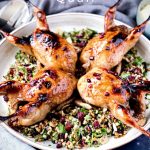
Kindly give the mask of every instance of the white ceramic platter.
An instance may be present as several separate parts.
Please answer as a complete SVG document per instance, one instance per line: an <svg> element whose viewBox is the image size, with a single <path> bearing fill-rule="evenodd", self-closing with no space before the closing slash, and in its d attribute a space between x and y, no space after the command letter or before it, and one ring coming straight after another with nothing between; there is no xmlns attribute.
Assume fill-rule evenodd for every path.
<svg viewBox="0 0 150 150"><path fill-rule="evenodd" d="M89 28L93 29L99 32L103 31L104 21L104 17L102 16L83 13L69 13L65 14L61 14L49 16L47 17L50 29L55 32L56 31L68 31L73 30L73 28L79 29L88 27ZM14 57L16 52L16 48L15 48L4 39L0 44L0 79L3 80L3 74L4 76L15 59ZM112 149L118 147L127 143L131 141L141 135L139 131L135 129L131 129L128 133L128 134L123 137L117 139L111 138L108 143L97 148L88 148L89 150L94 149L104 150L107 149ZM38 143L34 142L34 139L31 139L24 136L10 128L7 124L3 123L1 123L1 125L17 138L35 147L40 149L47 150L56 149L55 146L50 141ZM146 61L150 63L150 41L143 36L142 35L137 45L140 54L145 60ZM35 21L33 21L17 29L13 32L13 34L21 37L21 36L25 36L31 34L31 32L35 29L36 23L35 25ZM0 114L4 113L7 114L6 111L6 105L4 102L2 105L2 99L0 96ZM148 119L147 123L144 128L146 129L150 128L150 111L149 109L146 113L147 119ZM116 21L116 24L123 24L122 22ZM50 145L52 146L47 146Z"/></svg>

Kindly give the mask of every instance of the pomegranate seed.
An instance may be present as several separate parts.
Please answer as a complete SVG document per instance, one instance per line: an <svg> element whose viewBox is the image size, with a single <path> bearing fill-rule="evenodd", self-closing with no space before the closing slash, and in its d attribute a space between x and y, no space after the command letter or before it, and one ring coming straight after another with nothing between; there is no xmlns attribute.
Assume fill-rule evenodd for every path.
<svg viewBox="0 0 150 150"><path fill-rule="evenodd" d="M87 86L90 88L92 88L93 87L91 83L90 85Z"/></svg>
<svg viewBox="0 0 150 150"><path fill-rule="evenodd" d="M4 95L3 97L5 102L8 102L9 100L8 96Z"/></svg>
<svg viewBox="0 0 150 150"><path fill-rule="evenodd" d="M67 47L66 46L62 48L63 51L67 51Z"/></svg>
<svg viewBox="0 0 150 150"><path fill-rule="evenodd" d="M65 117L63 115L60 120L61 123L64 123L65 121Z"/></svg>
<svg viewBox="0 0 150 150"><path fill-rule="evenodd" d="M87 79L87 82L90 83L91 83L91 79Z"/></svg>
<svg viewBox="0 0 150 150"><path fill-rule="evenodd" d="M120 93L121 91L121 89L116 87L116 89L114 86L113 91L113 93Z"/></svg>
<svg viewBox="0 0 150 150"><path fill-rule="evenodd" d="M85 116L83 112L78 112L77 116L80 121L83 122L84 120L84 116Z"/></svg>
<svg viewBox="0 0 150 150"><path fill-rule="evenodd" d="M90 56L89 60L90 58L90 60L94 60L94 56Z"/></svg>
<svg viewBox="0 0 150 150"><path fill-rule="evenodd" d="M106 46L106 50L110 50L110 47L108 46Z"/></svg>
<svg viewBox="0 0 150 150"><path fill-rule="evenodd" d="M62 143L58 142L56 146L56 148L62 148Z"/></svg>
<svg viewBox="0 0 150 150"><path fill-rule="evenodd" d="M130 76L128 77L129 81L134 81L135 79L135 77L134 76Z"/></svg>
<svg viewBox="0 0 150 150"><path fill-rule="evenodd" d="M60 133L58 136L59 139L65 139L65 134L64 133Z"/></svg>
<svg viewBox="0 0 150 150"><path fill-rule="evenodd" d="M100 125L98 121L96 119L93 124L94 128L97 129L101 126Z"/></svg>
<svg viewBox="0 0 150 150"><path fill-rule="evenodd" d="M45 81L44 84L47 89L51 88L52 83L49 81Z"/></svg>
<svg viewBox="0 0 150 150"><path fill-rule="evenodd" d="M85 145L85 140L82 140L81 142L81 146L84 147Z"/></svg>
<svg viewBox="0 0 150 150"><path fill-rule="evenodd" d="M105 96L109 96L110 95L108 91L107 93L106 91Z"/></svg>
<svg viewBox="0 0 150 150"><path fill-rule="evenodd" d="M66 131L70 132L72 127L74 126L69 122L67 122L65 126Z"/></svg>
<svg viewBox="0 0 150 150"><path fill-rule="evenodd" d="M10 74L13 75L14 75L14 69L12 67L10 70Z"/></svg>
<svg viewBox="0 0 150 150"><path fill-rule="evenodd" d="M100 77L102 75L98 73L93 73L93 76L96 77Z"/></svg>
<svg viewBox="0 0 150 150"><path fill-rule="evenodd" d="M104 38L105 33L100 33L99 38L101 38L99 39Z"/></svg>
<svg viewBox="0 0 150 150"><path fill-rule="evenodd" d="M107 71L107 72L114 75L114 76L118 76L118 73L116 72L114 72L110 70Z"/></svg>
<svg viewBox="0 0 150 150"><path fill-rule="evenodd" d="M23 73L21 72L19 72L19 76L23 76Z"/></svg>
<svg viewBox="0 0 150 150"><path fill-rule="evenodd" d="M101 77L100 76L95 78L98 80L101 80Z"/></svg>

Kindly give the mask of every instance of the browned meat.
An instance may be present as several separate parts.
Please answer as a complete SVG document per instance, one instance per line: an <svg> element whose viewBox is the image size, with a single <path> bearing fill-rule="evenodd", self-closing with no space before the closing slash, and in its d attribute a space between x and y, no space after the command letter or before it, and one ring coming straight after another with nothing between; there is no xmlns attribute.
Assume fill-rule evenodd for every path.
<svg viewBox="0 0 150 150"><path fill-rule="evenodd" d="M131 93L127 89L130 87L134 88L133 87L138 89L138 85L133 86L125 85L121 79L117 76L113 75L111 71L107 71L106 69L94 68L91 70L85 75L79 79L77 87L81 97L82 97L85 102L89 103L98 107L108 107L111 112L113 116L120 120L124 123L132 127L134 127L138 129L144 134L150 137L150 133L139 126L135 120L133 119L128 110L128 100L131 95ZM148 90L143 88L145 87L150 87L150 82L146 81L142 87L143 90ZM145 105L141 98L140 97L139 101L142 107L143 111L145 111ZM140 95L145 93L145 91L141 91Z"/></svg>
<svg viewBox="0 0 150 150"><path fill-rule="evenodd" d="M11 112L16 112L16 113L12 115L14 116L10 118L9 123L14 126L28 126L33 124L42 120L46 117L47 113L51 111L52 109L68 99L72 94L74 90L76 87L76 80L75 78L72 74L50 67L42 70L37 73L30 83L22 84L15 81L7 81L0 84L0 93L2 93L8 96L8 102L10 102L10 107L14 110ZM19 110L17 110L17 106L19 102L23 102L24 101L28 103L24 105L25 106L19 108Z"/></svg>
<svg viewBox="0 0 150 150"><path fill-rule="evenodd" d="M116 6L118 5L119 1L114 5L115 6L110 7L105 16L105 32L99 34L88 42L87 46L84 48L81 54L80 59L83 64L83 67L87 69L87 70L91 69L95 67L100 67L108 69L110 69L119 64L121 61L124 55L136 44L139 38L144 31L147 21L148 23L149 18L144 22L140 25L129 31L127 27L123 25L120 25L118 26L114 24L114 20L113 20L115 16Z"/></svg>

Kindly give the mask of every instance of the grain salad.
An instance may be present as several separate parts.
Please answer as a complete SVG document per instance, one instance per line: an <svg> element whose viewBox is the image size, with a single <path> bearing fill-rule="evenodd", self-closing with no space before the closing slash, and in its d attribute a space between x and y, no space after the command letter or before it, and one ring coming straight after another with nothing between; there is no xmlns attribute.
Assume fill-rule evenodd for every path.
<svg viewBox="0 0 150 150"><path fill-rule="evenodd" d="M29 137L33 138L37 141L40 142L48 140L55 144L56 144L56 148L66 147L67 149L82 148L84 147L99 146L108 142L110 137L114 136L115 138L119 138L127 133L130 128L117 119L113 117L109 110L106 108L99 108L92 106L91 110L76 105L72 102L73 103L67 104L65 108L58 111L54 110L47 115L46 119L29 127L22 127L15 129L18 131ZM140 82L146 79L147 70L147 65L142 58L138 56L136 48L132 48L124 57L121 63L115 69L123 80L127 80L131 83ZM20 51L18 51L15 58L16 60L14 64L10 68L7 75L3 77L7 80L16 80L22 82L29 82L34 75L37 71L38 64L36 58L28 55ZM80 53L87 43L89 39L95 36L97 33L96 31L89 29L84 29L80 30L76 30L69 32L65 32L61 33L62 36L75 46L75 49L77 50L78 56ZM85 70L81 66L80 62L78 60L77 64L76 77L78 78L85 74ZM150 99L150 95L146 94L146 98L148 102ZM77 98L79 98L78 92L73 95L78 95Z"/></svg>

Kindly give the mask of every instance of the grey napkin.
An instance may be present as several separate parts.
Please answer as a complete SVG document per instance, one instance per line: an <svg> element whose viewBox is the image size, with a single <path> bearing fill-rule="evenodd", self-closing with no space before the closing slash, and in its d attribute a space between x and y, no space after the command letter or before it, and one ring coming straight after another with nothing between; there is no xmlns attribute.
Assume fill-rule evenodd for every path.
<svg viewBox="0 0 150 150"><path fill-rule="evenodd" d="M36 0L31 0L34 4L45 11L48 15L50 14L54 14L62 12L77 12L90 13L104 15L105 13L108 9L108 7L112 6L117 0L64 0L65 3L64 4L59 2L59 0L42 0L44 1L39 0L35 1ZM122 0L117 10L117 12L116 19L117 19L130 25L133 26L135 25L135 22L134 22L136 15L138 5L141 0ZM74 2L71 2L72 1Z"/></svg>
<svg viewBox="0 0 150 150"><path fill-rule="evenodd" d="M54 14L62 12L77 12L90 13L104 15L104 14L108 8L109 7L113 5L116 1L117 0L64 0L65 3L63 3L57 2L61 0L29 0L34 4L45 11L47 15ZM130 25L133 26L135 25L135 18L138 5L140 1L141 0L122 0L121 4L119 5L117 13L116 18L117 19ZM31 150L35 149L31 147L26 144L25 144L11 135L2 127L0 127L0 150ZM4 2L2 3L0 3L0 7L4 5L5 4ZM2 2L2 0L0 0L0 2ZM70 1L75 1L73 2Z"/></svg>

